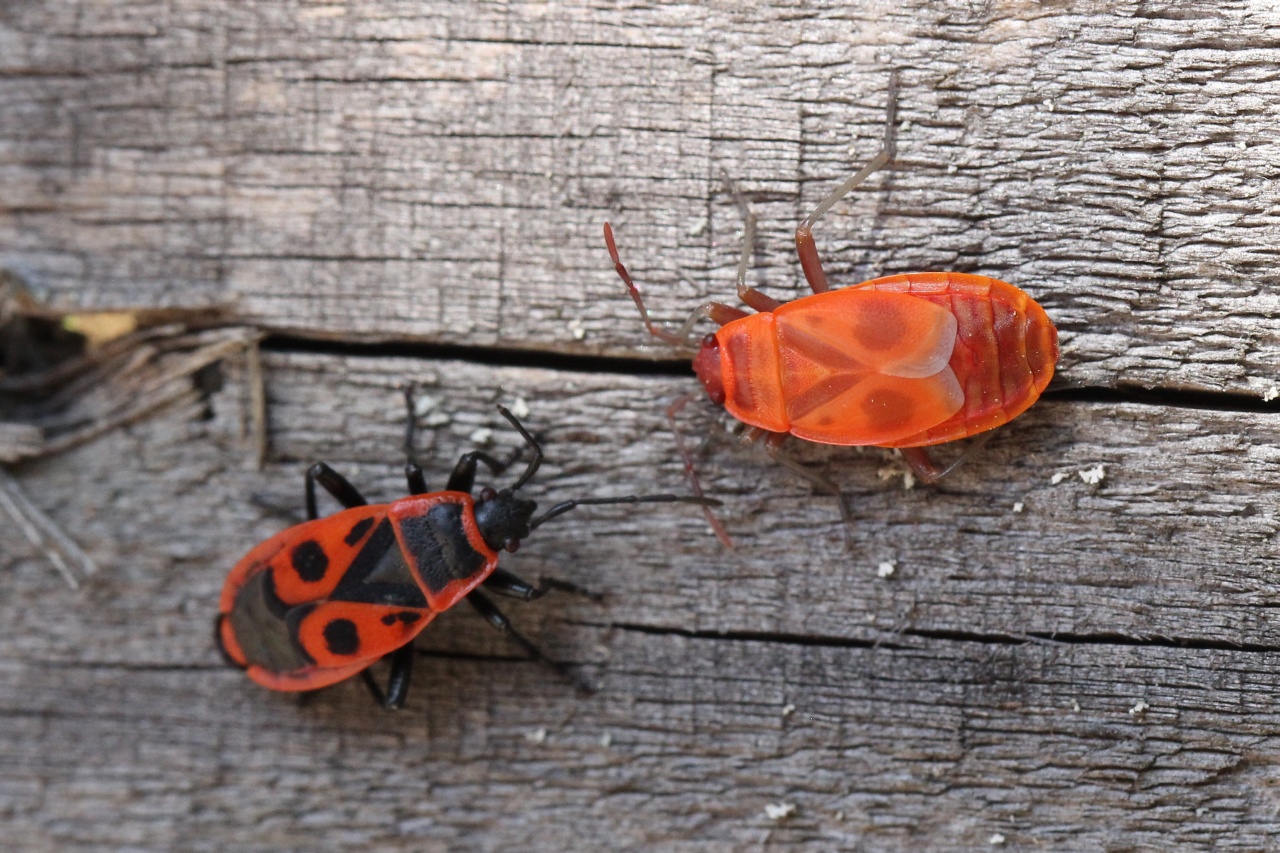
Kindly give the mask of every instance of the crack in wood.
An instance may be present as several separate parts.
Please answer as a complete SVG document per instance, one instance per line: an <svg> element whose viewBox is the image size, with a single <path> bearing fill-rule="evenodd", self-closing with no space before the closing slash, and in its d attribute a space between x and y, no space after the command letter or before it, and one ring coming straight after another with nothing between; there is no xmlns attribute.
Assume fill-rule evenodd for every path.
<svg viewBox="0 0 1280 853"><path fill-rule="evenodd" d="M1266 654L1280 652L1280 645L1252 643L1238 643L1191 638L1152 636L1141 637L1114 633L1081 634L1061 632L1029 632L1021 635L951 630L905 628L884 632L891 636L901 636L961 643L1004 646L1023 646L1033 644L1060 645L1113 646L1225 651ZM856 638L798 634L783 632L745 631L736 630L720 631L695 630L651 624L570 620L565 623L659 636L676 636L690 639L735 642L756 642L805 647L904 650L907 646L880 639L870 640Z"/></svg>

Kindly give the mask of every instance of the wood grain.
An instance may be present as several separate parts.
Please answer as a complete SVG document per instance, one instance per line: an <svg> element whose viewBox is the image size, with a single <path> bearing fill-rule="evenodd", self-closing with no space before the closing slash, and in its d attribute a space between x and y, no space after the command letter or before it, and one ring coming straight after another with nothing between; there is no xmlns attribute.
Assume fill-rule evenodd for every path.
<svg viewBox="0 0 1280 853"><path fill-rule="evenodd" d="M64 453L9 468L25 495L86 550L99 570L73 591L16 526L0 525L0 811L7 847L18 851L639 850L1267 850L1278 836L1275 569L1280 563L1280 328L1277 324L1278 12L1262 3L819 3L601 4L151 0L0 3L0 260L55 308L220 306L228 323L263 328L268 455L259 469L247 355L233 352L170 406ZM933 268L998 275L1036 296L1062 329L1063 363L1051 393L939 486L908 489L888 451L794 447L795 456L839 482L856 522L846 546L834 502L738 440L704 400L682 414L700 472L739 548L725 552L688 507L586 508L543 528L502 564L528 578L555 575L607 593L603 603L562 595L507 608L517 626L598 689L584 698L465 612L448 612L420 638L416 687L404 712L385 715L352 683L302 698L270 694L220 663L209 628L225 572L250 546L301 517L302 470L324 458L375 500L402 494L403 384L418 383L420 460L439 484L464 450L513 446L496 403L514 406L545 443L548 460L528 494L538 501L687 489L661 410L696 381L647 341L601 244L607 218L658 319L674 324L707 298L731 300L741 224L720 172L737 179L761 218L751 282L785 298L803 293L790 231L830 187L877 150L891 68L901 72L897 162L816 228L834 282Z"/></svg>
<svg viewBox="0 0 1280 853"><path fill-rule="evenodd" d="M859 525L846 552L833 504L754 451L712 440L699 464L740 546L726 553L687 508L589 509L543 528L503 565L528 577L553 574L607 592L603 604L562 596L508 609L517 625L598 688L586 699L517 652L467 612L450 612L421 637L418 682L404 713L385 715L352 683L300 700L268 693L220 664L207 629L226 568L250 545L300 516L301 472L312 459L327 458L375 500L399 494L404 381L420 382L424 413L419 453L432 482L442 481L456 456L490 431L491 450L512 445L492 404L526 405L548 459L529 494L539 500L684 487L657 402L681 391L686 380L387 358L268 353L264 359L273 445L266 471L255 468L242 366L227 362L224 387L202 408L177 409L22 472L27 492L88 547L103 570L76 594L13 531L5 534L1 710L13 735L0 753L11 818L29 849L335 850L364 845L394 850L519 849L975 849L1001 834L1012 849L1264 848L1275 827L1273 791L1277 629L1271 616L1279 521L1274 503L1278 416L1115 404L1044 401L941 486L903 491L900 479L880 480L887 451L818 450L803 455L845 485ZM717 423L708 405L688 418L690 427ZM1077 474L1099 463L1106 475L1091 486ZM788 802L796 811L775 821L763 809Z"/></svg>
<svg viewBox="0 0 1280 853"><path fill-rule="evenodd" d="M1179 3L908 3L889 13L881 4L735 3L628 8L586 4L484 3L463 8L391 2L336 4L259 0L229 8L203 1L96 3L15 0L0 13L0 263L17 269L60 305L233 304L243 319L304 336L425 341L614 354L648 351L601 245L600 222L613 218L625 253L663 320L678 320L709 297L729 298L741 223L719 182L722 169L742 183L762 220L755 277L783 296L802 292L789 232L833 183L873 155L881 135L889 69L902 71L898 163L818 229L837 282L926 268L981 272L1017 283L1042 301L1065 333L1062 382L1077 386L1137 385L1261 394L1280 369L1276 284L1280 146L1269 120L1280 104L1274 10L1259 4Z"/></svg>

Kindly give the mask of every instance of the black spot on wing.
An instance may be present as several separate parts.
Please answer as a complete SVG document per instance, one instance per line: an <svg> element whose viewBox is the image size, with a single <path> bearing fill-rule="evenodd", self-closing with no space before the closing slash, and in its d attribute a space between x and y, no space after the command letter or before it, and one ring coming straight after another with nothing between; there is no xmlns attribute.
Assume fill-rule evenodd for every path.
<svg viewBox="0 0 1280 853"><path fill-rule="evenodd" d="M375 521L372 517L367 517L355 523L343 540L348 546L353 546L361 540Z"/></svg>
<svg viewBox="0 0 1280 853"><path fill-rule="evenodd" d="M313 540L307 540L294 547L291 556L291 562L294 569L305 582L314 583L323 579L329 565L329 560L321 545Z"/></svg>
<svg viewBox="0 0 1280 853"><path fill-rule="evenodd" d="M332 620L323 628L323 635L327 648L332 654L345 656L354 654L360 648L360 642L357 627L351 620L341 618Z"/></svg>
<svg viewBox="0 0 1280 853"><path fill-rule="evenodd" d="M388 614L382 617L381 622L388 626L392 626L398 621L402 622L406 625L410 625L417 621L421 618L421 614L407 611L393 614Z"/></svg>

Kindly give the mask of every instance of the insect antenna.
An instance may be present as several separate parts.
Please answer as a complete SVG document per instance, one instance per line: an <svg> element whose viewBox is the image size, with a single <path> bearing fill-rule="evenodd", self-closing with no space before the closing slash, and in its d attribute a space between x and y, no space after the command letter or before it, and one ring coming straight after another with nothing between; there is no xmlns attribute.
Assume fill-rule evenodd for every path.
<svg viewBox="0 0 1280 853"><path fill-rule="evenodd" d="M617 273L627 286L629 292L641 315L643 323L650 335L680 349L690 349L694 348L688 337L688 331L683 329L681 334L676 334L655 325L650 317L641 295L625 266L621 263L610 223L604 222L604 233L606 244Z"/></svg>
<svg viewBox="0 0 1280 853"><path fill-rule="evenodd" d="M532 449L533 454L528 465L523 473L514 484L510 487L512 491L517 491L523 486L535 475L543 460L543 452L537 440L531 435L514 415L505 406L497 405L498 410L514 427Z"/></svg>
<svg viewBox="0 0 1280 853"><path fill-rule="evenodd" d="M658 494L642 496L627 496L615 498L589 498L568 500L555 505L542 515L530 522L530 530L535 529L543 523L572 510L579 506L617 504L662 503L685 503L708 507L721 505L721 500L699 496L683 496L671 494Z"/></svg>

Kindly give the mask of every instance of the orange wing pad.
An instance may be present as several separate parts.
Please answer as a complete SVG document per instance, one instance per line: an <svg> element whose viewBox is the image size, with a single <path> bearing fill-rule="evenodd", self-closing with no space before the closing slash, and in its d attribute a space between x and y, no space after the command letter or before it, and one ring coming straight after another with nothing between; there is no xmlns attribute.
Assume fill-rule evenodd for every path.
<svg viewBox="0 0 1280 853"><path fill-rule="evenodd" d="M812 357L827 370L869 370L889 376L920 378L935 375L947 365L955 345L958 321L950 311L929 301L905 294L863 290L846 289L814 295L782 306L774 311L781 346Z"/></svg>
<svg viewBox="0 0 1280 853"><path fill-rule="evenodd" d="M774 312L791 433L806 440L839 445L879 444L916 433L951 417L964 403L964 392L948 364L956 343L957 319L943 307L905 293L849 289L819 294L782 306Z"/></svg>
<svg viewBox="0 0 1280 853"><path fill-rule="evenodd" d="M749 425L774 432L788 432L790 427L783 387L774 314L766 312L747 316L724 325L716 334L720 347L721 370L726 396L724 405L731 415Z"/></svg>

